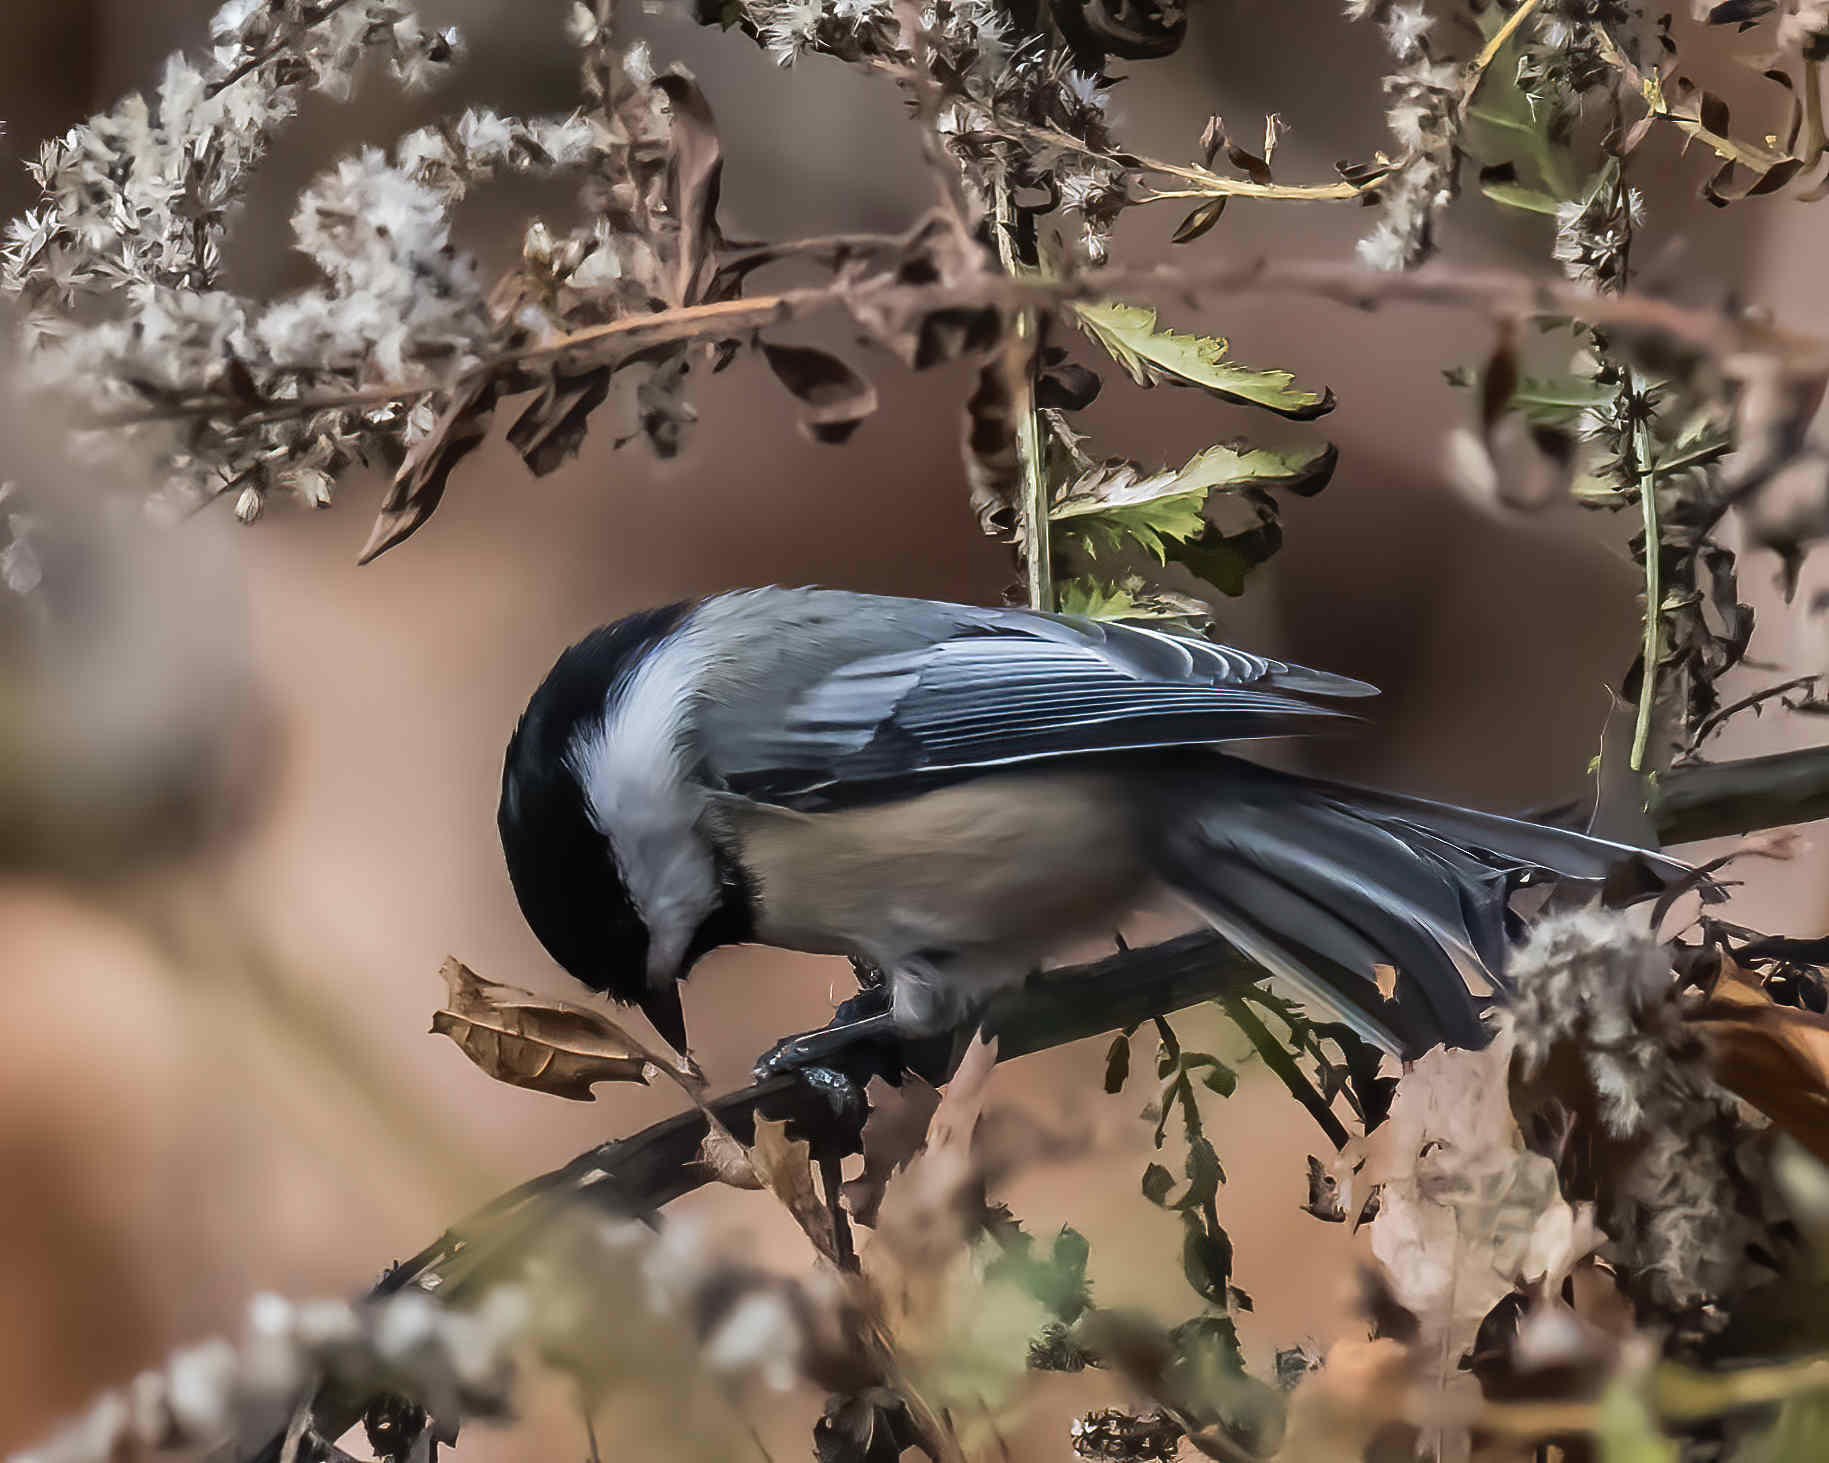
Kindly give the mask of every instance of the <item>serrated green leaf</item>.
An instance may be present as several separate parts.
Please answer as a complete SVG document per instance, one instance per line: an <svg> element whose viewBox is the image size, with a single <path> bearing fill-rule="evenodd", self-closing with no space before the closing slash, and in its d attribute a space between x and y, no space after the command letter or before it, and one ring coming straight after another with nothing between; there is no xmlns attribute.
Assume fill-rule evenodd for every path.
<svg viewBox="0 0 1829 1463"><path fill-rule="evenodd" d="M1227 535L1211 527L1196 538L1174 544L1170 551L1170 558L1183 565L1203 581L1229 597L1242 595L1249 572L1270 558L1282 545L1281 527L1274 517L1266 517L1257 527L1240 534Z"/></svg>
<svg viewBox="0 0 1829 1463"><path fill-rule="evenodd" d="M1119 458L1108 461L1070 481L1049 517L1089 543L1117 550L1128 538L1165 563L1168 543L1185 541L1200 535L1208 525L1204 512L1215 493L1251 488L1280 488L1309 497L1325 487L1337 463L1338 451L1331 443L1280 450L1257 448L1236 440L1207 448L1177 469L1148 473L1137 463Z"/></svg>
<svg viewBox="0 0 1829 1463"><path fill-rule="evenodd" d="M1222 338L1187 335L1159 326L1156 310L1113 302L1077 303L1072 307L1079 325L1119 363L1139 386L1150 387L1163 383L1198 387L1230 401L1261 407L1294 420L1311 420L1332 410L1336 402L1331 391L1311 392L1296 387L1292 373L1279 370L1256 370L1225 359L1228 343Z"/></svg>
<svg viewBox="0 0 1829 1463"><path fill-rule="evenodd" d="M1198 599L1164 590L1150 590L1139 576L1133 575L1111 585L1086 576L1056 582L1056 607L1059 612L1088 618L1153 622L1189 635L1198 635L1213 621L1209 608Z"/></svg>
<svg viewBox="0 0 1829 1463"><path fill-rule="evenodd" d="M1165 540L1178 541L1198 535L1206 525L1202 512L1209 490L1203 487L1156 493L1153 489L1177 479L1172 471L1143 477L1129 477L1136 465L1125 463L1117 473L1090 475L1095 493L1115 478L1117 492L1125 497L1065 499L1052 510L1049 516L1086 541L1090 552L1100 546L1113 551L1123 548L1126 539L1134 541L1161 563L1166 562ZM1068 491L1081 487L1077 482Z"/></svg>

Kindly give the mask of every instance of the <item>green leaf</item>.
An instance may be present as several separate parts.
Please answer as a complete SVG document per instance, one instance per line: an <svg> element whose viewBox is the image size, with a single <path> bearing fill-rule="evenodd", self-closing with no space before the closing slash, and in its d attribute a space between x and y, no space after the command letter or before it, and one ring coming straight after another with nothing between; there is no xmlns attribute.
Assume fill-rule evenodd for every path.
<svg viewBox="0 0 1829 1463"><path fill-rule="evenodd" d="M1608 1387L1600 1401L1600 1421L1595 1433L1602 1463L1675 1463L1679 1456L1678 1444L1659 1430L1644 1399L1633 1388L1629 1381L1621 1379Z"/></svg>
<svg viewBox="0 0 1829 1463"><path fill-rule="evenodd" d="M1036 1300L1056 1319L1071 1326L1092 1302L1087 1279L1089 1245L1084 1236L1067 1225L1056 1236L1046 1257L1037 1256L1029 1235L1020 1232L1004 1242L1000 1252L985 1268L986 1281L1008 1281Z"/></svg>
<svg viewBox="0 0 1829 1463"><path fill-rule="evenodd" d="M1170 557L1222 593L1234 598L1243 593L1246 579L1251 570L1269 559L1282 545L1281 527L1273 514L1266 514L1257 527L1238 534L1228 535L1211 526L1197 538L1175 544L1170 551Z"/></svg>
<svg viewBox="0 0 1829 1463"><path fill-rule="evenodd" d="M1056 1236L1053 1248L1053 1263L1064 1272L1068 1273L1081 1282L1085 1281L1089 1259L1090 1247L1085 1236L1070 1226L1063 1226Z"/></svg>
<svg viewBox="0 0 1829 1463"><path fill-rule="evenodd" d="M1223 1230L1207 1231L1196 1211L1186 1210L1184 1216L1183 1268L1188 1283L1202 1298L1219 1305L1225 1304L1230 1278L1233 1254L1229 1239Z"/></svg>
<svg viewBox="0 0 1829 1463"><path fill-rule="evenodd" d="M1166 1200L1175 1187L1175 1181L1171 1173L1162 1165L1152 1162L1145 1169L1141 1183L1141 1190L1145 1198L1159 1207L1168 1207Z"/></svg>
<svg viewBox="0 0 1829 1463"><path fill-rule="evenodd" d="M1557 215L1562 201L1549 193L1512 181L1501 179L1488 180L1483 178L1480 187L1485 196L1505 206L1553 217Z"/></svg>
<svg viewBox="0 0 1829 1463"><path fill-rule="evenodd" d="M1190 1057L1185 1061L1188 1071L1203 1070L1202 1083L1211 1091L1223 1097L1230 1097L1236 1089L1237 1079L1234 1070L1211 1055L1199 1054Z"/></svg>
<svg viewBox="0 0 1829 1463"><path fill-rule="evenodd" d="M1154 622L1186 634L1199 634L1213 622L1209 608L1199 600L1164 590L1149 590L1140 577L1132 574L1115 584L1105 584L1088 576L1056 582L1056 607L1059 612L1094 619L1124 620Z"/></svg>
<svg viewBox="0 0 1829 1463"><path fill-rule="evenodd" d="M1224 1172L1212 1143L1203 1136L1190 1141L1186 1165L1189 1188L1177 1207L1184 1207L1211 1202L1216 1198L1219 1186L1224 1182Z"/></svg>
<svg viewBox="0 0 1829 1463"><path fill-rule="evenodd" d="M1513 392L1509 403L1512 408L1524 412L1531 420L1547 423L1565 423L1583 413L1610 409L1618 396L1618 386L1578 376L1548 378L1525 377Z"/></svg>
<svg viewBox="0 0 1829 1463"><path fill-rule="evenodd" d="M1065 499L1049 513L1052 520L1069 524L1069 530L1086 539L1090 551L1097 545L1115 551L1123 547L1126 539L1134 540L1160 563L1167 561L1164 540L1180 541L1198 535L1206 525L1202 513L1208 490L1202 486L1178 491L1155 491L1176 480L1176 474L1167 472L1141 478L1131 475L1142 471L1129 462L1108 478L1102 469L1092 487L1095 494L1115 479L1115 496L1080 500ZM1086 482L1084 478L1070 487L1070 493Z"/></svg>
<svg viewBox="0 0 1829 1463"><path fill-rule="evenodd" d="M1050 519L1093 545L1118 550L1128 538L1165 563L1168 542L1183 542L1201 535L1209 524L1204 512L1216 493L1277 487L1309 497L1326 486L1337 462L1337 449L1331 444L1282 450L1255 448L1238 440L1205 449L1179 468L1148 473L1135 461L1112 459L1070 481L1050 513Z"/></svg>
<svg viewBox="0 0 1829 1463"><path fill-rule="evenodd" d="M1170 1336L1180 1363L1196 1378L1208 1382L1220 1375L1238 1375L1244 1371L1244 1358L1233 1319L1224 1313L1195 1316L1172 1329Z"/></svg>
<svg viewBox="0 0 1829 1463"><path fill-rule="evenodd" d="M1129 1075L1130 1063L1130 1042L1127 1034L1120 1033L1114 1037L1106 1055L1104 1090L1107 1094L1116 1094L1122 1090Z"/></svg>
<svg viewBox="0 0 1829 1463"><path fill-rule="evenodd" d="M1191 336L1160 327L1156 310L1113 302L1073 305L1077 321L1142 387L1170 384L1198 387L1232 402L1259 406L1294 420L1311 420L1332 410L1336 402L1331 391L1311 392L1296 387L1291 373L1278 370L1257 370L1226 360L1227 343L1223 338Z"/></svg>

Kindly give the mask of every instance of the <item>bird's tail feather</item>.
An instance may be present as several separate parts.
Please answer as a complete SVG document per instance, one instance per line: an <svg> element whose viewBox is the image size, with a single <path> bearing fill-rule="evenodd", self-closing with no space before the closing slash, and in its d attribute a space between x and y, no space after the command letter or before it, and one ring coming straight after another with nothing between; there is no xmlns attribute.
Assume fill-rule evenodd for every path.
<svg viewBox="0 0 1829 1463"><path fill-rule="evenodd" d="M1509 894L1536 875L1598 881L1623 859L1638 857L1666 881L1688 876L1686 866L1658 855L1511 818L1283 774L1227 759L1195 787L1178 783L1165 844L1165 875L1215 929L1258 963L1333 1010L1364 1039L1399 1054L1415 1055L1438 1043L1478 1046L1485 1040L1483 1009L1505 989L1506 951L1517 931ZM1388 999L1379 992L1379 965L1396 970L1395 995Z"/></svg>

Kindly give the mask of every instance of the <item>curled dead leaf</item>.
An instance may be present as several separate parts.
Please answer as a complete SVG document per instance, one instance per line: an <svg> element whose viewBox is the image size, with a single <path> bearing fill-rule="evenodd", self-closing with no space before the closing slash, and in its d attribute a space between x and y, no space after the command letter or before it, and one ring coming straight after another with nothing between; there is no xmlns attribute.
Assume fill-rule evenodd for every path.
<svg viewBox="0 0 1829 1463"><path fill-rule="evenodd" d="M429 433L408 450L385 496L368 539L358 556L358 564L368 563L415 532L437 509L456 465L486 440L495 409L499 388L494 378L480 372L461 383Z"/></svg>
<svg viewBox="0 0 1829 1463"><path fill-rule="evenodd" d="M448 987L445 1007L434 1013L431 1031L448 1037L486 1074L505 1083L578 1101L593 1101L592 1085L606 1081L647 1083L650 1069L664 1069L684 1083L702 1085L704 1079L695 1067L679 1067L653 1054L600 1011L483 979L455 958L447 958L440 972Z"/></svg>
<svg viewBox="0 0 1829 1463"><path fill-rule="evenodd" d="M697 1162L711 1173L715 1181L738 1189L759 1190L764 1187L764 1180L739 1141L722 1124L710 1125L700 1145Z"/></svg>
<svg viewBox="0 0 1829 1463"><path fill-rule="evenodd" d="M653 85L667 97L671 114L670 154L668 160L668 209L679 224L677 269L672 284L675 305L692 305L703 299L715 273L717 249L722 242L716 216L719 203L723 157L713 113L703 92L691 77L673 72L656 78Z"/></svg>
<svg viewBox="0 0 1829 1463"><path fill-rule="evenodd" d="M867 1092L871 1111L862 1131L863 1169L858 1178L845 1182L842 1192L855 1220L862 1225L874 1227L885 1188L892 1176L904 1167L921 1148L940 1098L935 1089L911 1073L895 1088L878 1077L871 1080Z"/></svg>
<svg viewBox="0 0 1829 1463"><path fill-rule="evenodd" d="M879 395L871 382L839 357L818 348L761 342L760 347L775 377L805 406L800 427L815 441L831 444L844 443L863 420L877 409Z"/></svg>
<svg viewBox="0 0 1829 1463"><path fill-rule="evenodd" d="M586 434L589 416L608 398L611 372L608 367L597 367L573 376L555 370L541 385L540 392L510 427L506 437L535 476L548 475L579 450Z"/></svg>
<svg viewBox="0 0 1829 1463"><path fill-rule="evenodd" d="M1703 1003L1688 1014L1688 1023L1701 1039L1712 1076L1725 1087L1755 1107L1819 1159L1829 1162L1829 1016L1776 1004L1746 972L1731 964L1726 965Z"/></svg>
<svg viewBox="0 0 1829 1463"><path fill-rule="evenodd" d="M812 1168L809 1143L788 1137L786 1122L757 1117L754 1142L747 1152L747 1161L792 1216L823 1258L838 1265L841 1261L831 1215L819 1195Z"/></svg>

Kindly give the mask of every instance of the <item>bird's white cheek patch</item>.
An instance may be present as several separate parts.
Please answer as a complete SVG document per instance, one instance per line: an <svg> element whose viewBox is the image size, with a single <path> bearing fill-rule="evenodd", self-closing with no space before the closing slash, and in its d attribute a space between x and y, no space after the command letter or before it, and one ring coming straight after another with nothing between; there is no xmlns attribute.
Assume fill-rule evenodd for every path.
<svg viewBox="0 0 1829 1463"><path fill-rule="evenodd" d="M689 619L672 639L641 662L624 682L613 688L602 721L576 738L566 760L585 797L594 825L606 836L627 893L649 934L647 975L650 986L661 987L676 976L694 934L719 901L715 867L695 827L702 811L702 793L688 780L685 747L693 695L704 673L705 645Z"/></svg>

